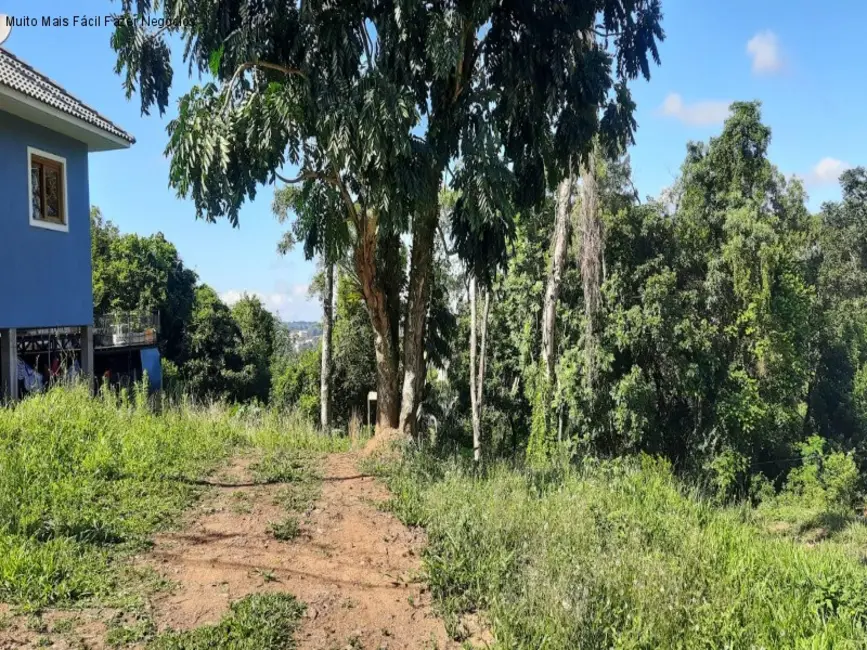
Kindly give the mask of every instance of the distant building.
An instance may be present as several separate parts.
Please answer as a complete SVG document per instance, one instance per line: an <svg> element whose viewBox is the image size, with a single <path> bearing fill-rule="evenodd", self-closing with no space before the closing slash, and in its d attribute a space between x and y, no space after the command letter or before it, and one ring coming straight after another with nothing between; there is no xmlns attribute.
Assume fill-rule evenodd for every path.
<svg viewBox="0 0 867 650"><path fill-rule="evenodd" d="M317 330L299 330L291 332L293 349L297 352L301 352L307 350L316 348L319 344L321 337L321 330L315 329Z"/></svg>

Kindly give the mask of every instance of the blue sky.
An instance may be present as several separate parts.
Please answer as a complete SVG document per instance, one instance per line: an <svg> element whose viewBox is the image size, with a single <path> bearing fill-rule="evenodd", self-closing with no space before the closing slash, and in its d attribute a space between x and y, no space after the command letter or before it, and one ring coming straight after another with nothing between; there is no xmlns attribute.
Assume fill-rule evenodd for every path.
<svg viewBox="0 0 867 650"><path fill-rule="evenodd" d="M797 174L805 180L813 208L840 195L835 178L848 166L867 164L867 89L860 48L867 19L867 2L856 0L727 0L723 2L663 0L665 40L661 47L662 66L654 69L651 82L637 81L633 86L639 128L631 154L636 186L642 195L656 195L676 178L688 140L704 140L718 132L730 100L762 100L764 119L773 129L771 158L785 174ZM92 154L90 166L91 201L124 231L146 235L161 231L176 245L186 264L229 301L245 291L256 293L286 320L317 320L321 311L306 291L316 267L297 250L282 258L275 250L282 229L270 212L272 188L265 188L241 211L240 228L234 229L226 222L211 224L196 220L191 202L178 198L168 186L168 161L163 157L168 119L174 116L174 101L196 81L186 79L186 66L177 58L173 103L166 117L140 115L138 100L127 101L113 68L115 59L109 44L111 27L16 28L4 46L135 135L138 140L131 150ZM118 4L104 0L0 0L0 12L17 16L98 16L118 10Z"/></svg>

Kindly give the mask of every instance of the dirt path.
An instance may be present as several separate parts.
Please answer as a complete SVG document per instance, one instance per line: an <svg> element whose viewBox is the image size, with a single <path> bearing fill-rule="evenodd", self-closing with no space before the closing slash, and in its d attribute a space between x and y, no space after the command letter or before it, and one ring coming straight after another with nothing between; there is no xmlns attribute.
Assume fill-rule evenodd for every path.
<svg viewBox="0 0 867 650"><path fill-rule="evenodd" d="M334 454L323 459L321 493L307 512L299 514L300 535L290 542L276 541L269 526L288 517L280 498L295 484L254 484L250 470L251 458L238 457L224 470L178 531L156 535L152 549L135 559L137 565L151 567L177 587L157 594L145 608L159 631L191 629L219 621L234 601L256 592L283 591L293 594L308 607L297 639L300 650L380 650L453 649L461 646L448 638L443 623L433 615L429 595L417 578L423 537L374 505L388 497L387 491L376 479L359 473L355 454ZM47 647L59 650L108 649L107 635L113 624L134 625L136 620L110 608L44 611L37 619L15 614L0 603L0 650Z"/></svg>
<svg viewBox="0 0 867 650"><path fill-rule="evenodd" d="M228 471L230 487L214 487L218 492L192 524L181 532L159 535L146 559L168 578L179 583L176 589L155 601L153 615L158 628L187 629L218 621L232 602L252 592L287 591L307 604L307 614L298 636L298 647L305 650L458 648L458 644L449 640L443 625L432 613L429 596L415 579L419 566L418 554L423 540L390 515L382 512L370 502L387 498L386 489L373 478L358 474L356 455L335 453L324 460L321 496L301 520L301 536L290 542L278 542L268 531L269 523L286 518L285 510L276 502L280 485L250 485L249 462L238 458Z"/></svg>

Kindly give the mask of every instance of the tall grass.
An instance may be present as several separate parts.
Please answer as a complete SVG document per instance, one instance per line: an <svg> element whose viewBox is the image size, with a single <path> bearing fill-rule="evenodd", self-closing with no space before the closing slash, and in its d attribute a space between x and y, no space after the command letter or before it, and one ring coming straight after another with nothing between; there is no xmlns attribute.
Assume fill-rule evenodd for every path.
<svg viewBox="0 0 867 650"><path fill-rule="evenodd" d="M224 407L181 403L152 408L143 390L121 398L109 392L93 399L84 387L61 388L27 399L13 407L0 409L0 601L41 605L112 593L116 588L117 572L110 570L118 551L137 547L152 531L173 521L202 488L195 484L238 447L259 446L267 459L288 449L325 450L340 446L341 442L318 435L308 423L279 414L236 412Z"/></svg>
<svg viewBox="0 0 867 650"><path fill-rule="evenodd" d="M843 549L833 545L812 547L769 535L747 522L743 511L717 509L678 485L665 463L645 458L640 461L590 462L542 476L506 466L493 467L483 478L456 462L445 464L420 456L392 470L393 508L406 522L424 525L430 538L423 562L435 597L455 630L461 613L481 609L486 612L500 648L554 649L589 648L863 648L867 643L867 569Z"/></svg>

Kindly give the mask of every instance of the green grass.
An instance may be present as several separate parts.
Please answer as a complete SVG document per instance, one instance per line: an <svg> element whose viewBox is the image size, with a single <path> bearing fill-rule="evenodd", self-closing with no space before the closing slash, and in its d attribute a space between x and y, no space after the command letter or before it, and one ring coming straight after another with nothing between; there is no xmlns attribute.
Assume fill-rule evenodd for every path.
<svg viewBox="0 0 867 650"><path fill-rule="evenodd" d="M92 399L85 388L61 388L25 400L11 408L0 408L0 601L32 608L53 604L66 604L93 597L104 600L124 592L119 557L144 545L151 533L178 520L178 516L202 491L201 479L221 464L238 448L256 448L261 455L262 480L290 480L289 471L305 472L286 460L303 451L304 455L346 447L347 441L318 435L310 424L298 418L268 411L244 412L216 405L206 406L183 403L153 409L142 392L120 400L108 394Z"/></svg>
<svg viewBox="0 0 867 650"><path fill-rule="evenodd" d="M419 456L391 469L388 479L395 496L391 508L407 523L424 525L430 538L423 563L433 594L452 631L458 631L461 613L483 610L501 648L553 649L590 648L796 648L800 649L863 648L867 643L867 568L837 544L806 545L790 538L770 535L754 523L744 509L719 509L680 486L664 463L650 459L596 462L539 475L504 465L492 467L483 478L457 461L445 462Z"/></svg>
<svg viewBox="0 0 867 650"><path fill-rule="evenodd" d="M148 645L149 650L290 650L296 647L292 637L305 608L295 598L287 594L254 594L232 604L230 613L217 624L181 633L171 632L158 637Z"/></svg>

